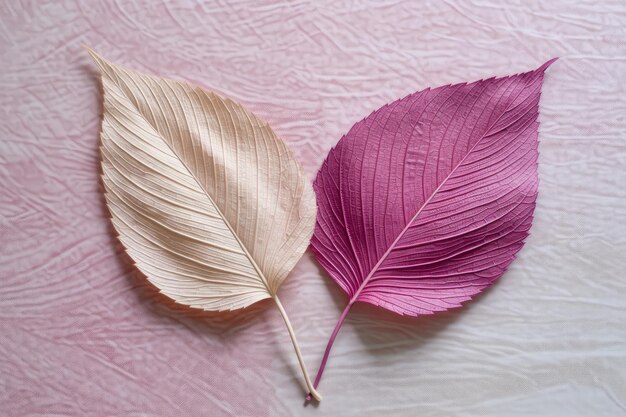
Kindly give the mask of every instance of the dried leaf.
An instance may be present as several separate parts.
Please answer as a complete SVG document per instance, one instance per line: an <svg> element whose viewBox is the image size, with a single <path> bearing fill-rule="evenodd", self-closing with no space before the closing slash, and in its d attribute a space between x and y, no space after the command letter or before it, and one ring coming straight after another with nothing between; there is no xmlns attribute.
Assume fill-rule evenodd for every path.
<svg viewBox="0 0 626 417"><path fill-rule="evenodd" d="M103 180L107 204L120 240L138 267L159 290L179 303L206 310L229 310L240 309L267 298L274 299L286 323L309 389L312 389L292 328L276 293L281 284L305 251L313 231L316 207L313 191L300 165L286 146L266 123L233 101L185 83L149 76L115 66L89 51L103 74L104 106L101 138Z"/></svg>
<svg viewBox="0 0 626 417"><path fill-rule="evenodd" d="M318 201L318 215L312 246L317 258L332 278L349 297L349 301L331 337L314 385L318 384L335 337L351 306L356 302L370 303L403 315L430 314L458 306L490 285L501 276L522 246L531 225L537 191L537 159L538 105L544 72L553 59L534 71L513 76L423 90L383 107L355 125L329 154L318 174L314 186Z"/></svg>

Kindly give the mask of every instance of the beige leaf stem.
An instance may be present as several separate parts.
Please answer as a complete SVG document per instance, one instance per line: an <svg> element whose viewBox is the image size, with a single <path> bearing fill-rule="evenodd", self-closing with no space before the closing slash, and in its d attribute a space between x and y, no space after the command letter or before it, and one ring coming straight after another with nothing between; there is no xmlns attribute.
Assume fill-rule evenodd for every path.
<svg viewBox="0 0 626 417"><path fill-rule="evenodd" d="M319 399L310 380L290 322L276 293L282 283L308 246L315 223L316 206L312 188L301 167L287 147L266 123L238 104L214 93L184 83L141 74L109 63L93 51L88 50L101 71L104 94L104 112L101 136L102 168L106 199L119 238L138 267L159 290L179 303L206 310L229 310L240 309L267 298L274 300L286 324L309 390Z"/></svg>

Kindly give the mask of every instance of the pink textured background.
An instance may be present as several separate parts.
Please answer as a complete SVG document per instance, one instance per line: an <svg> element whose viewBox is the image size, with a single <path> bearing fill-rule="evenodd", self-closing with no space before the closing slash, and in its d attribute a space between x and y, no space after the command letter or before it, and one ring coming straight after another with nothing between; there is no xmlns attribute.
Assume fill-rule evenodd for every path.
<svg viewBox="0 0 626 417"><path fill-rule="evenodd" d="M626 6L623 1L509 1L365 2L220 2L203 4L195 1L5 1L0 2L0 415L114 415L363 416L390 415L451 416L626 416L626 303L625 299L626 261ZM547 73L541 105L540 192L533 231L518 260L495 287L465 309L426 318L403 319L369 306L356 307L339 335L320 389L326 397L319 407L304 407L297 364L278 312L266 302L238 314L200 314L171 305L132 270L112 236L98 185L99 86L95 68L80 44L88 44L113 61L133 68L199 83L242 102L270 122L303 161L311 178L328 150L351 125L385 103L422 88L533 69L552 56L562 57ZM307 253L281 291L312 373L316 372L327 338L346 300Z"/></svg>

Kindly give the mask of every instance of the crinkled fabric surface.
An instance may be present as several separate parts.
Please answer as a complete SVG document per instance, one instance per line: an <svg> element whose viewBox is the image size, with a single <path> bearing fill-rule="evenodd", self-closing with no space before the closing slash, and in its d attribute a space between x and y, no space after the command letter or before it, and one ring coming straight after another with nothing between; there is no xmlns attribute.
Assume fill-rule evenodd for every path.
<svg viewBox="0 0 626 417"><path fill-rule="evenodd" d="M64 0L46 3L3 1L0 10L0 412L1 416L43 415L378 416L626 416L626 302L624 297L626 270L626 49L626 7L622 1L477 2L295 2L291 3L162 1L106 2ZM322 404L305 406L297 362L279 314L267 301L239 313L205 314L178 307L156 292L124 257L112 231L100 190L98 145L101 99L97 71L81 45L86 43L113 61L146 72L192 81L240 101L269 122L303 162L311 179L328 151L353 124L380 106L422 88L530 70L554 56L562 57L547 72L541 100L539 195L531 236L512 267L495 286L463 309L415 319L398 317L372 306L355 306L338 337L320 391L325 396ZM315 372L329 335L345 303L344 296L307 253L279 292L297 333L311 372Z"/></svg>

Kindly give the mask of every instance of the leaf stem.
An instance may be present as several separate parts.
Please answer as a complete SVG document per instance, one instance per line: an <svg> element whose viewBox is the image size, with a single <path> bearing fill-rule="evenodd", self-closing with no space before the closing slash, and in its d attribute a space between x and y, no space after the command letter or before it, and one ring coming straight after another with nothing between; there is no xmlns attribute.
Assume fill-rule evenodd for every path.
<svg viewBox="0 0 626 417"><path fill-rule="evenodd" d="M332 347L335 339L342 325L345 320L348 313L355 301L351 300L346 307L342 313L330 337L317 374L313 386L315 389L319 384L320 380L324 370ZM311 401L311 395L315 396L313 392L312 392L307 395L306 399Z"/></svg>
<svg viewBox="0 0 626 417"><path fill-rule="evenodd" d="M297 357L305 380L306 385L310 392L308 398L312 395L317 401L321 401L322 397L315 389L312 383L307 370L293 329L289 319L286 312L283 307L277 295L273 295L273 298L284 321L287 327L288 331L290 337Z"/></svg>

